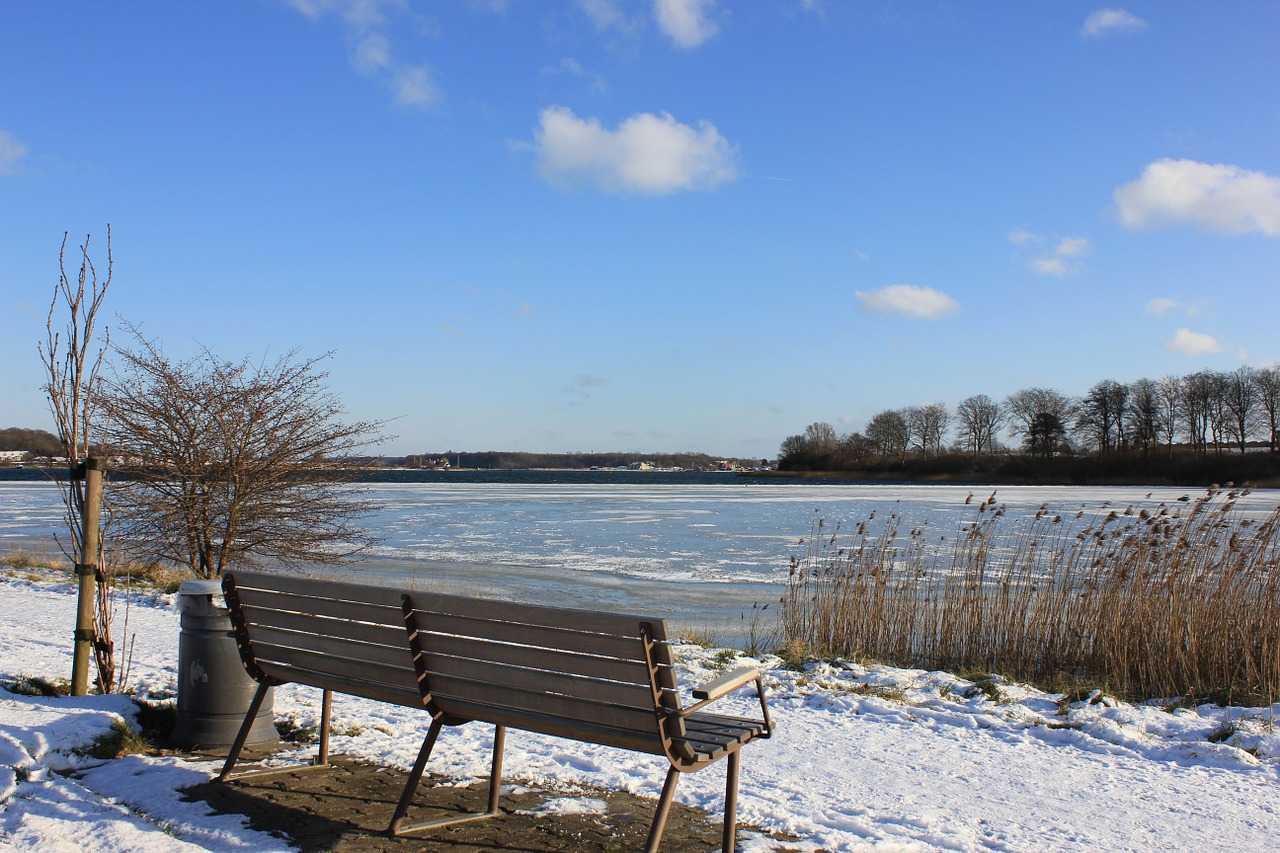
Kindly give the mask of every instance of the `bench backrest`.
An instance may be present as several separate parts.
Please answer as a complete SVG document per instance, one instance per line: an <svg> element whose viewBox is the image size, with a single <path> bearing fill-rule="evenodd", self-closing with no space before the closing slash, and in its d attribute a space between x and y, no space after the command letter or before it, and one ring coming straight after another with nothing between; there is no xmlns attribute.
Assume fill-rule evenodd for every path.
<svg viewBox="0 0 1280 853"><path fill-rule="evenodd" d="M664 619L567 609L431 593L410 593L416 661L433 710L465 719L480 719L517 728L659 754L668 753L670 740L684 734L680 719L659 713L659 708L678 709L676 682Z"/></svg>
<svg viewBox="0 0 1280 853"><path fill-rule="evenodd" d="M685 734L681 719L660 712L680 707L665 620L637 616L568 609L278 575L236 571L223 577L247 666L279 682L295 681L351 694L417 707L460 721L477 720L645 752L671 755L671 742Z"/></svg>
<svg viewBox="0 0 1280 853"><path fill-rule="evenodd" d="M328 581L284 575L235 571L224 574L223 585L242 657L251 675L283 683L294 682L412 707L422 707L416 671L408 645L400 590L384 587Z"/></svg>

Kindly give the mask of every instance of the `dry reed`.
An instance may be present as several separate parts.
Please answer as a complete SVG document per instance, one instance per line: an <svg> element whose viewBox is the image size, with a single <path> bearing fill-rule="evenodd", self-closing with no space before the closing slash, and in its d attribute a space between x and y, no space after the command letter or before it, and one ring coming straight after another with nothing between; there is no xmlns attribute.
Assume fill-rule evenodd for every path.
<svg viewBox="0 0 1280 853"><path fill-rule="evenodd" d="M1235 512L1240 492L1213 488L1196 500L1062 515L1044 506L1031 518L1010 519L994 494L976 505L972 519L955 531L902 530L897 513L877 523L874 513L848 533L816 516L802 556L793 559L780 616L782 641L822 655L875 658L901 664L964 671L976 669L1059 687L1098 683L1127 698L1207 697L1238 702L1270 702L1280 691L1280 507L1259 520Z"/></svg>

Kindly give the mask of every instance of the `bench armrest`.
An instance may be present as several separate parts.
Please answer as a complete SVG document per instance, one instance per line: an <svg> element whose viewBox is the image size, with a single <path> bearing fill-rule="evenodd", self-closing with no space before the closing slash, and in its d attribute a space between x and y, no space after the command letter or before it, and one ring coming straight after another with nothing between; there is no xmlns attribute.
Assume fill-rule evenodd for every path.
<svg viewBox="0 0 1280 853"><path fill-rule="evenodd" d="M685 717L702 709L719 698L749 683L754 682L760 702L764 728L763 737L771 737L772 727L768 710L763 680L759 672L755 667L747 666L729 672L693 689L692 696L698 701L692 706L672 712L674 716Z"/></svg>
<svg viewBox="0 0 1280 853"><path fill-rule="evenodd" d="M724 674L707 683L693 689L692 694L694 699L702 701L713 701L747 683L759 679L759 674L756 668L748 666Z"/></svg>

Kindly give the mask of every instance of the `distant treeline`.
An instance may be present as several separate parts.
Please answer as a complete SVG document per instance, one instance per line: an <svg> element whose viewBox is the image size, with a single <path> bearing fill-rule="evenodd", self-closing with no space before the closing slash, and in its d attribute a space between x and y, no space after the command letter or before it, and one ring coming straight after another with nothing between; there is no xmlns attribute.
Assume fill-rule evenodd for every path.
<svg viewBox="0 0 1280 853"><path fill-rule="evenodd" d="M0 429L0 451L26 451L32 457L38 457L45 456L50 457L61 456L63 452L61 444L57 437L48 431L42 430L13 427L5 429Z"/></svg>
<svg viewBox="0 0 1280 853"><path fill-rule="evenodd" d="M463 452L450 451L446 453L409 455L404 457L384 459L384 464L410 468L467 468L508 470L521 469L564 469L617 468L643 462L655 468L709 469L720 468L726 461L754 467L765 460L730 460L701 453L658 453L654 454L619 452L595 453L539 453L503 451Z"/></svg>
<svg viewBox="0 0 1280 853"><path fill-rule="evenodd" d="M863 430L840 435L831 424L818 422L781 442L777 468L787 472L840 472L846 476L1010 482L1166 483L1202 486L1230 481L1280 485L1280 367L1242 367L1230 372L1203 370L1184 377L1169 376L1126 383L1103 379L1078 399L1049 388L1026 388L998 401L981 394L964 399L952 410L944 402L882 411L872 416ZM1016 444L1005 446L1000 437L1010 437Z"/></svg>

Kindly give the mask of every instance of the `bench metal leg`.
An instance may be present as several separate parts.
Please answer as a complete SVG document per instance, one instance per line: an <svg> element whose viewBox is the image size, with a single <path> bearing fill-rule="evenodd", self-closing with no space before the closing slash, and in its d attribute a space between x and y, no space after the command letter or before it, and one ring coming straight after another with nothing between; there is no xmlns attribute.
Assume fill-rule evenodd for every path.
<svg viewBox="0 0 1280 853"><path fill-rule="evenodd" d="M736 849L736 812L740 753L736 750L727 755L725 810L723 826L722 847L722 853L733 853Z"/></svg>
<svg viewBox="0 0 1280 853"><path fill-rule="evenodd" d="M246 742L255 720L260 710L270 685L265 682L260 682L252 699L245 717L233 743L222 770L216 779L221 782L227 780Z"/></svg>
<svg viewBox="0 0 1280 853"><path fill-rule="evenodd" d="M488 805L487 814L495 814L498 810L501 784L504 748L505 744L505 726L498 724L495 728Z"/></svg>
<svg viewBox="0 0 1280 853"><path fill-rule="evenodd" d="M437 819L405 826L401 825L424 771L431 752L443 724L438 719L433 722L407 782L406 787L388 829L388 834L395 838L426 829L487 819L497 814L500 794L505 733L505 726L496 726L493 745L493 751L487 811Z"/></svg>
<svg viewBox="0 0 1280 853"><path fill-rule="evenodd" d="M396 836L401 832L400 827L422 775L436 740L443 726L441 718L434 718L410 774L401 798L393 815L387 831L390 836Z"/></svg>
<svg viewBox="0 0 1280 853"><path fill-rule="evenodd" d="M329 754L329 739L331 727L332 690L324 689L322 695L322 703L318 752L316 764L322 766L328 764Z"/></svg>
<svg viewBox="0 0 1280 853"><path fill-rule="evenodd" d="M657 853L670 811L679 777L679 772L673 765L668 772L663 788L645 849L645 853Z"/></svg>

